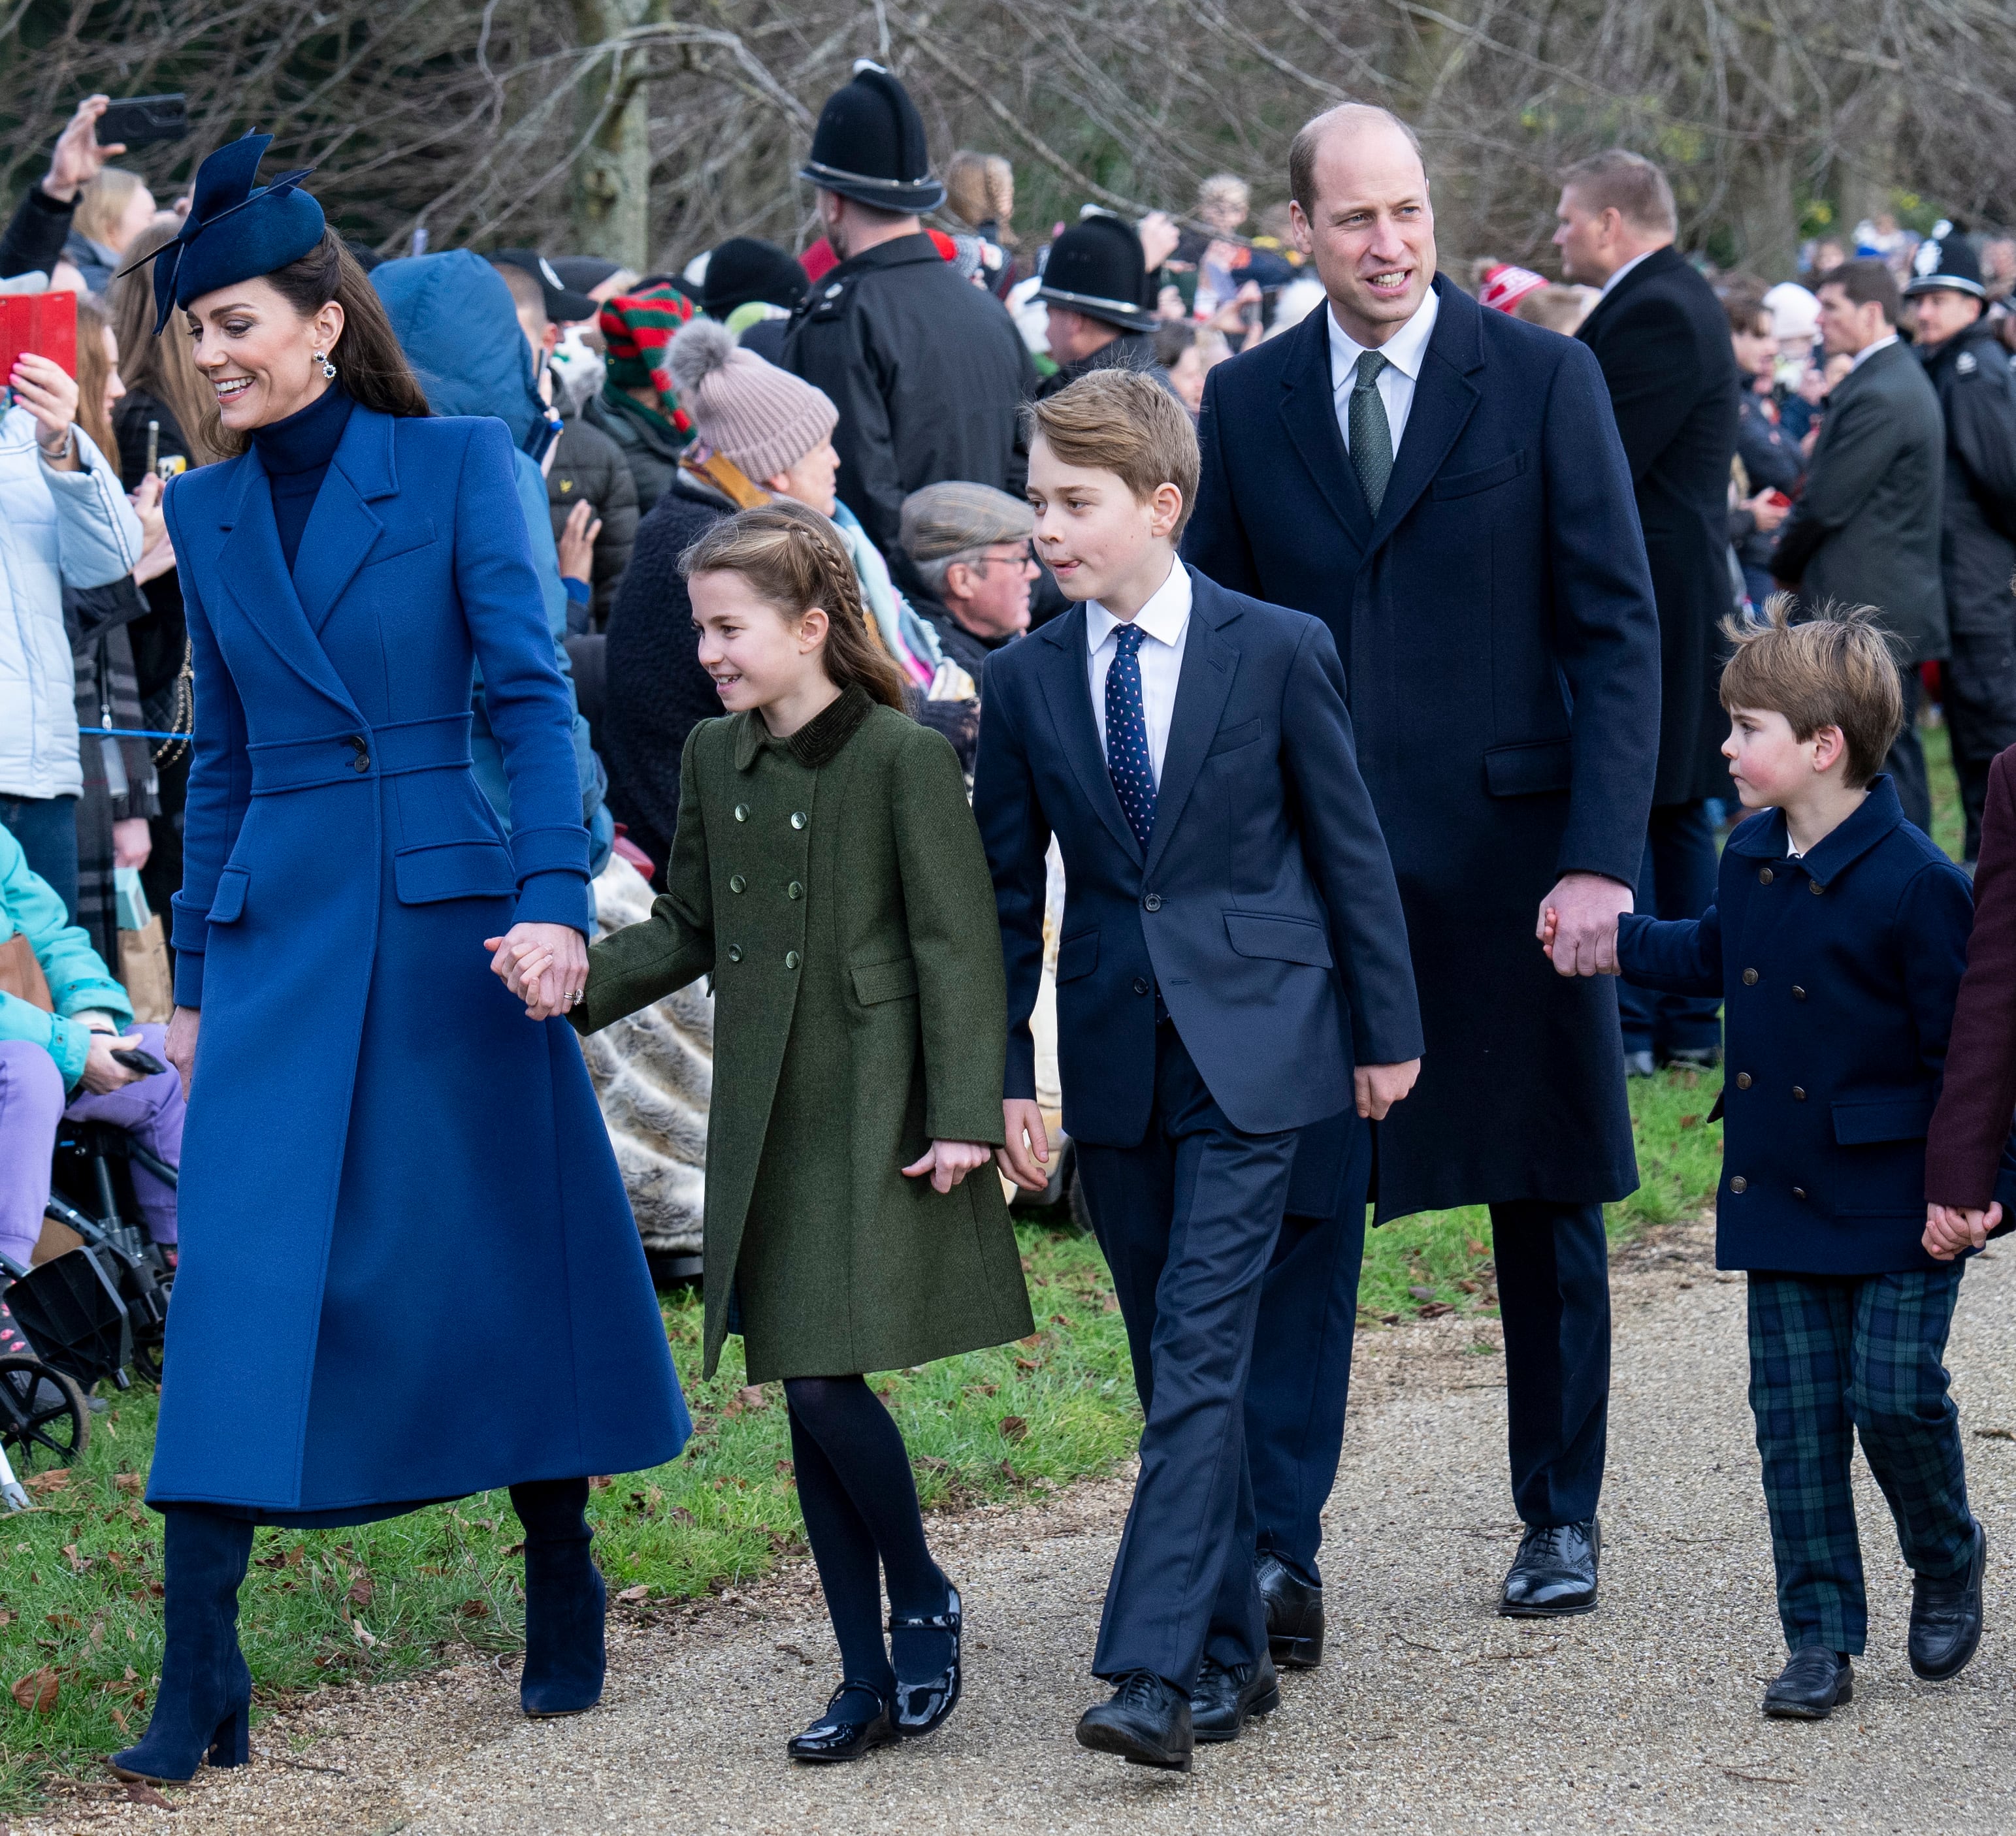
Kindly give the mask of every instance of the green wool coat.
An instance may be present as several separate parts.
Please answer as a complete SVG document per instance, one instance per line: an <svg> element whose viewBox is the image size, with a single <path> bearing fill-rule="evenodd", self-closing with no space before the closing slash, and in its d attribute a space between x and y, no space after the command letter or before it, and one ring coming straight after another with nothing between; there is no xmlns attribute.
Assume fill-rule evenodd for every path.
<svg viewBox="0 0 2016 1836"><path fill-rule="evenodd" d="M649 919L596 943L575 1026L589 1033L711 972L717 1002L704 1231L707 1374L713 1374L733 1309L751 1381L895 1369L1024 1336L1034 1326L999 1175L985 1167L945 1195L901 1172L937 1139L1002 1143L1006 992L992 887L955 755L944 739L853 688L787 741L773 739L755 713L700 722L684 747L678 827L661 896Z"/></svg>

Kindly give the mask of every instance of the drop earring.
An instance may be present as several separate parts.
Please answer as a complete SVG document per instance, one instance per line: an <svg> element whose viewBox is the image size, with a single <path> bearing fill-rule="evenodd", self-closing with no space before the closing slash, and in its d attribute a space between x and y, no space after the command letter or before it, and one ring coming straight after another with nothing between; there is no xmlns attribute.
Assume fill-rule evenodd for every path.
<svg viewBox="0 0 2016 1836"><path fill-rule="evenodd" d="M313 354L313 361L321 367L322 373L326 379L334 380L337 375L337 369L329 359L325 353L316 350Z"/></svg>

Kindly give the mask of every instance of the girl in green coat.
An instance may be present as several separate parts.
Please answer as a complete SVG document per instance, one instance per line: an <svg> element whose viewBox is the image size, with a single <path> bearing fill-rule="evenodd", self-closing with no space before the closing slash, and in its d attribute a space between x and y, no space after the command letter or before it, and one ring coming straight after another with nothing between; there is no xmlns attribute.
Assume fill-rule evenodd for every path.
<svg viewBox="0 0 2016 1836"><path fill-rule="evenodd" d="M826 518L781 500L715 524L683 556L700 653L730 718L700 723L685 745L676 839L653 916L596 944L575 1024L587 1033L711 974L717 1003L705 1226L706 1371L711 1375L727 1331L742 1334L750 1381L783 1380L800 1502L844 1664L844 1679L819 1721L788 1744L794 1759L838 1761L941 1723L960 1693L960 1598L930 1555L901 1433L862 1376L1009 1341L1033 1330L1019 1258L991 1150L1002 1142L1006 997L992 888L952 749L902 713L902 679L869 635L851 559ZM884 1645L878 1566L888 1588L890 1645ZM545 964L529 955L517 971L530 991Z"/></svg>

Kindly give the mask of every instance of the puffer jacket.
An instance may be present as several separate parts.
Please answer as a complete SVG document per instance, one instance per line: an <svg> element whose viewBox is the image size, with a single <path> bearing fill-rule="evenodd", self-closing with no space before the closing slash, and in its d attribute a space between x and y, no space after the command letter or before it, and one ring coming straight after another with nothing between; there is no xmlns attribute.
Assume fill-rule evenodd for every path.
<svg viewBox="0 0 2016 1836"><path fill-rule="evenodd" d="M83 470L56 473L41 462L36 445L36 422L25 410L14 407L0 416L0 796L40 798L78 794L81 790L71 650L63 617L62 588L103 586L131 571L142 553L142 528L120 485L118 473L78 429L76 437Z"/></svg>
<svg viewBox="0 0 2016 1836"><path fill-rule="evenodd" d="M588 501L603 527L596 541L592 563L592 631L606 630L625 570L629 565L640 517L633 474L622 449L601 430L577 416L567 422L545 481L553 533L556 544L576 502Z"/></svg>
<svg viewBox="0 0 2016 1836"><path fill-rule="evenodd" d="M0 991L0 1039L23 1039L47 1049L59 1066L67 1092L74 1092L82 1077L91 1039L86 1016L103 1013L123 1027L134 1017L129 998L81 927L69 924L63 902L48 883L33 872L13 833L0 826L0 943L24 934L48 983L56 1011L49 1013L11 994Z"/></svg>

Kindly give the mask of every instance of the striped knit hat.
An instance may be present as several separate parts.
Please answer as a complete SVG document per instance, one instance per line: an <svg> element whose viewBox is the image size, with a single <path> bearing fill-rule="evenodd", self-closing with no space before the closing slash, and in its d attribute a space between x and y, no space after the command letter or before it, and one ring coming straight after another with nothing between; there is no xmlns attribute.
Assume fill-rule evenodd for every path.
<svg viewBox="0 0 2016 1836"><path fill-rule="evenodd" d="M668 347L675 334L695 316L695 303L675 286L659 283L632 295L613 297L600 308L599 325L607 349L607 382L619 390L650 387L658 394L661 414L681 434L691 432L693 421L680 405L677 387L666 361Z"/></svg>

